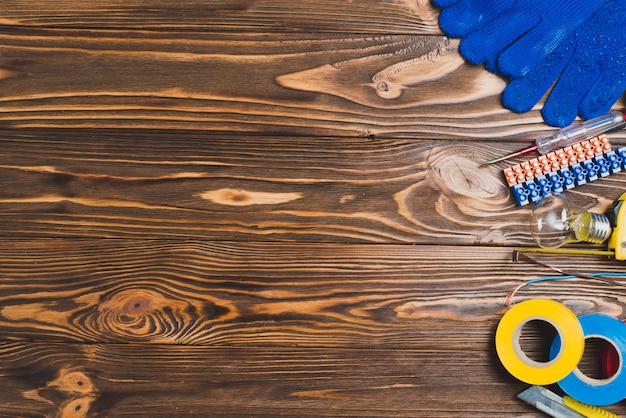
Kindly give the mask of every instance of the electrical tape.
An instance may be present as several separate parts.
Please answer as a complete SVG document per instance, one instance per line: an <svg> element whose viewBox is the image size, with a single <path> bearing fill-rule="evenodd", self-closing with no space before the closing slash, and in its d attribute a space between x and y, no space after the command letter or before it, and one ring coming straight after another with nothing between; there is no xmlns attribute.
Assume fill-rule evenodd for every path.
<svg viewBox="0 0 626 418"><path fill-rule="evenodd" d="M626 398L626 370L624 370L624 360L622 356L626 353L626 324L619 320L610 316L601 314L588 314L578 318L583 330L585 338L597 338L602 339L613 345L617 353L618 361L614 368L614 373L609 377L602 379L591 378L582 373L578 367L562 379L557 382L563 391L576 400L590 405L599 406L611 405ZM551 357L562 350L560 336L555 336L550 351Z"/></svg>
<svg viewBox="0 0 626 418"><path fill-rule="evenodd" d="M576 368L583 356L585 340L581 324L575 314L564 305L555 301L546 299L532 299L517 304L510 308L502 317L497 328L495 338L496 351L502 364L509 373L521 381L535 385L545 385L558 382L569 374ZM520 339L523 327L528 323L536 320L546 322L555 328L562 344L557 347L555 354L549 362L541 362L530 359L523 351L520 345Z"/></svg>

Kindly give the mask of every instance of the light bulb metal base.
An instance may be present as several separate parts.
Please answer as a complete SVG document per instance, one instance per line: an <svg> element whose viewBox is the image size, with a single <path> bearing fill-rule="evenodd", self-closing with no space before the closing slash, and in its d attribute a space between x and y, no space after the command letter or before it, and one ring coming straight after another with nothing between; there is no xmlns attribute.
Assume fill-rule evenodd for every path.
<svg viewBox="0 0 626 418"><path fill-rule="evenodd" d="M606 241L611 237L612 229L609 219L604 215L585 211L578 215L578 216L572 223L571 228L578 242L586 242L594 244L600 244Z"/></svg>

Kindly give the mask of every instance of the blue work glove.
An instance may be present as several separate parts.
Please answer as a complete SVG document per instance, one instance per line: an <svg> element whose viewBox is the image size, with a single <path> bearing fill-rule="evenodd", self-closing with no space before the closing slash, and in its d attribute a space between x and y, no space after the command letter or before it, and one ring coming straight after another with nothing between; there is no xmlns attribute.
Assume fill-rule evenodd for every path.
<svg viewBox="0 0 626 418"><path fill-rule="evenodd" d="M468 61L479 64L491 61L490 68L501 74L513 77L523 76L567 39L573 31L608 0L435 0L435 4L443 7L439 20L440 27L449 37L461 37L460 52Z"/></svg>
<svg viewBox="0 0 626 418"><path fill-rule="evenodd" d="M549 125L561 127L571 124L577 115L589 119L608 113L612 107L626 89L626 0L613 0L608 2L579 27L570 37L523 77L511 79L503 94L503 102L506 107L517 112L525 112L534 107L550 88L555 80L557 80L542 109L543 118Z"/></svg>

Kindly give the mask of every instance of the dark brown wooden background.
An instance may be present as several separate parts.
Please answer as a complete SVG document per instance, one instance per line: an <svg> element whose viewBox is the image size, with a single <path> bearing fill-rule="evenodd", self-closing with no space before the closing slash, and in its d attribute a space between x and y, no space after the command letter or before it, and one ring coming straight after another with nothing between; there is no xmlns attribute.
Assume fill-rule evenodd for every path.
<svg viewBox="0 0 626 418"><path fill-rule="evenodd" d="M552 130L542 123L538 109L519 116L501 107L499 97L504 81L460 59L456 42L445 39L437 28L437 10L426 0L317 0L58 1L8 0L0 6L0 416L408 416L508 416L538 414L515 397L526 386L504 372L494 352L493 338L507 292L522 281L551 273L538 265L511 262L512 247L532 244L527 227L529 208L517 208L499 172L507 163L479 170L479 163L526 144ZM578 313L601 312L624 318L624 287L579 280L537 285L522 291L518 298L549 297L567 304ZM626 188L626 174L619 174L568 192L576 205L602 213ZM624 271L624 264L598 257L542 257L558 267L581 272ZM610 135L614 145L626 144L624 132ZM622 404L610 409L626 413Z"/></svg>

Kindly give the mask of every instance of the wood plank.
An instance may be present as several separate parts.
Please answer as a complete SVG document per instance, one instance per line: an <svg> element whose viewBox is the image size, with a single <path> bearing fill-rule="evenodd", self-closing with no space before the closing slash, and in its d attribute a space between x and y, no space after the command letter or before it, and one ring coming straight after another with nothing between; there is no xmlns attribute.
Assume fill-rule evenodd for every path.
<svg viewBox="0 0 626 418"><path fill-rule="evenodd" d="M4 240L0 252L0 365L0 414L51 414L72 410L109 415L164 416L175 414L263 416L264 411L274 416L433 416L514 414L532 411L514 396L525 387L503 371L493 351L494 328L504 310L504 295L521 281L547 273L533 264L511 264L509 248L374 245L231 243L123 240ZM523 290L517 300L541 296L563 301L578 313L597 312L619 315L623 304L623 288L584 280L538 284ZM556 267L586 271L602 270L623 271L623 264L592 257L548 258ZM611 407L622 414L624 404Z"/></svg>
<svg viewBox="0 0 626 418"><path fill-rule="evenodd" d="M332 35L325 34L279 35L258 34L216 35L193 32L131 32L52 29L0 30L0 86L2 90L0 124L4 129L42 127L199 129L208 131L322 136L438 138L533 139L549 131L537 110L521 115L503 109L499 99L505 81L479 66L466 64L458 52L458 43L440 36L392 35L377 37L350 34Z"/></svg>
<svg viewBox="0 0 626 418"><path fill-rule="evenodd" d="M0 343L0 360L3 366L0 372L0 412L4 415L27 414L53 416L66 412L68 416L172 416L176 415L223 416L374 416L499 416L533 412L532 408L514 398L525 387L506 374L487 351L453 351L441 346L427 350L375 349L306 349L295 347L237 348L186 347L182 346L36 344ZM440 373L443 364L447 373ZM620 405L613 410L624 411Z"/></svg>
<svg viewBox="0 0 626 418"><path fill-rule="evenodd" d="M190 238L218 240L283 240L452 244L527 244L531 242L528 229L529 209L517 207L501 175L502 165L479 169L480 162L519 147L522 143L494 146L479 142L468 142L328 138L207 136L204 132L35 130L31 131L6 131L0 134L0 206L1 236L25 237ZM568 192L574 204L602 214L625 189L626 173L619 173Z"/></svg>
<svg viewBox="0 0 626 418"><path fill-rule="evenodd" d="M442 138L469 139L533 138L547 130L537 110L520 116L503 109L499 102L504 82L481 67L466 64L457 52L457 43L440 36L394 35L375 37L349 34L255 35L218 35L182 32L98 31L51 29L13 29L0 32L0 107L0 128L50 127L197 129L208 131L319 136Z"/></svg>
<svg viewBox="0 0 626 418"><path fill-rule="evenodd" d="M0 24L14 26L40 26L47 27L107 29L114 28L137 28L153 30L171 30L231 31L239 33L247 31L272 32L343 32L384 34L395 33L410 33L414 34L439 33L437 22L438 11L429 0L395 0L391 1L371 0L344 1L338 0L304 0L296 2L288 2L277 0L190 0L183 2L175 2L160 0L143 1L97 0L87 2L63 0L53 2L38 0L31 1L13 0L0 6Z"/></svg>
<svg viewBox="0 0 626 418"><path fill-rule="evenodd" d="M554 273L529 263L512 263L510 248L376 245L233 243L214 243L198 241L80 240L4 240L0 252L0 333L5 339L97 343L156 343L225 346L273 346L429 349L441 345L450 350L485 349L492 340L495 325L505 310L505 296L523 280ZM584 285L575 282L549 283L525 289L522 298L541 296L566 300L578 314L593 311L620 314L623 301L623 286L583 281ZM623 262L611 262L601 257L549 257L547 261L568 271L623 271Z"/></svg>

